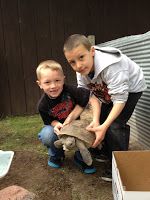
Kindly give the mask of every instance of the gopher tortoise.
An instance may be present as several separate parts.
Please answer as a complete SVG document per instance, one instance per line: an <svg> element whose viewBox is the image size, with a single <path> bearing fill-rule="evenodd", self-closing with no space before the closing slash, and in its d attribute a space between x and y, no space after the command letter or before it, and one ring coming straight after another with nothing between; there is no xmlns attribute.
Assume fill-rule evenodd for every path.
<svg viewBox="0 0 150 200"><path fill-rule="evenodd" d="M90 124L89 123L86 119L82 120L75 120L69 124L64 126L61 130L61 134L58 135L59 139L53 143L58 148L62 148L62 146L64 150L70 150L74 149L74 150L78 149L79 150L81 155L84 162L89 166L92 164L92 158L88 148L91 147L95 139L95 134L86 130L86 126Z"/></svg>

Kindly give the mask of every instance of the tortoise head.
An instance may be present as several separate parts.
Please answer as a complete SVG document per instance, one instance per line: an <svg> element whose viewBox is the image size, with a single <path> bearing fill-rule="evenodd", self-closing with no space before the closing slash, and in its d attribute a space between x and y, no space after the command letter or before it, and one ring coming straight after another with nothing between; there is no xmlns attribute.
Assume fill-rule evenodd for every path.
<svg viewBox="0 0 150 200"><path fill-rule="evenodd" d="M75 137L69 136L67 136L63 141L63 145L64 145L66 149L70 150L74 148L76 144L75 141Z"/></svg>
<svg viewBox="0 0 150 200"><path fill-rule="evenodd" d="M64 150L70 150L74 148L76 144L75 141L75 137L66 135L62 135L60 139L54 142L54 144L56 147L57 148L62 148L62 146Z"/></svg>

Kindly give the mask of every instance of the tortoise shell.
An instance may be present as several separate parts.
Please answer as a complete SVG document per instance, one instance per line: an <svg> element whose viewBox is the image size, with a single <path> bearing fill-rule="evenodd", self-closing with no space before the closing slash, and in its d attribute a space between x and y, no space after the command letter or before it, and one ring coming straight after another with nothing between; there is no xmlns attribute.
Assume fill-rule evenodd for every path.
<svg viewBox="0 0 150 200"><path fill-rule="evenodd" d="M85 119L83 120L75 120L73 121L69 124L63 127L60 132L62 133L59 136L59 138L63 137L65 135L71 136L75 137L79 139L85 143L87 147L91 147L95 139L95 134L86 130L86 126L89 125L89 121Z"/></svg>

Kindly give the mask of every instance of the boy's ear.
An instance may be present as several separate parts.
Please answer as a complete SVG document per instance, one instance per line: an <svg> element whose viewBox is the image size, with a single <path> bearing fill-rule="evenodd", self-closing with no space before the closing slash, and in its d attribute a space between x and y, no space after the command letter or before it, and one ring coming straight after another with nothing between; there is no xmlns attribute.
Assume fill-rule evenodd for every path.
<svg viewBox="0 0 150 200"><path fill-rule="evenodd" d="M42 88L40 82L40 81L37 80L36 82L40 88L41 90Z"/></svg>
<svg viewBox="0 0 150 200"><path fill-rule="evenodd" d="M96 55L95 54L95 49L92 45L90 52L91 51L92 56Z"/></svg>

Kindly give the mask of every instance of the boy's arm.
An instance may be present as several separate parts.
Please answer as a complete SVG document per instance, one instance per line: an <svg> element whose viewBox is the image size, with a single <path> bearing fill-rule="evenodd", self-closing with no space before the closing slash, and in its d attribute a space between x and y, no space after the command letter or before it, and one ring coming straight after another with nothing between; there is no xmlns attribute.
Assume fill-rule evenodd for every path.
<svg viewBox="0 0 150 200"><path fill-rule="evenodd" d="M115 103L112 108L112 109L107 118L103 124L103 126L105 126L107 130L109 127L112 123L119 115L123 109L125 105L125 103Z"/></svg>
<svg viewBox="0 0 150 200"><path fill-rule="evenodd" d="M55 120L51 122L51 126L55 127L54 128L54 132L58 135L60 134L60 130L63 126L64 125L60 122L56 120Z"/></svg>
<svg viewBox="0 0 150 200"><path fill-rule="evenodd" d="M84 108L78 105L76 105L72 111L68 116L65 121L64 120L63 126L68 124L79 117L83 111L84 109Z"/></svg>
<svg viewBox="0 0 150 200"><path fill-rule="evenodd" d="M99 125L100 118L101 108L102 103L99 101L97 97L94 96L96 95L92 95L90 98L89 102L92 108L93 116L93 120L88 127L92 127L91 128L95 127Z"/></svg>
<svg viewBox="0 0 150 200"><path fill-rule="evenodd" d="M58 121L54 120L54 122L53 120L51 124L54 128L54 132L58 135L61 134L60 131L61 128L66 125L70 123L74 120L78 118L82 112L83 112L84 108L78 105L76 105L74 109L72 111L68 116L64 122L63 124Z"/></svg>
<svg viewBox="0 0 150 200"><path fill-rule="evenodd" d="M95 132L96 136L96 139L93 144L93 147L95 147L102 142L102 141L105 137L106 132L107 130L115 119L117 118L123 109L125 105L125 103L118 103L114 104L114 105L112 109L104 123L100 125L95 128L87 128L88 131L92 131Z"/></svg>

